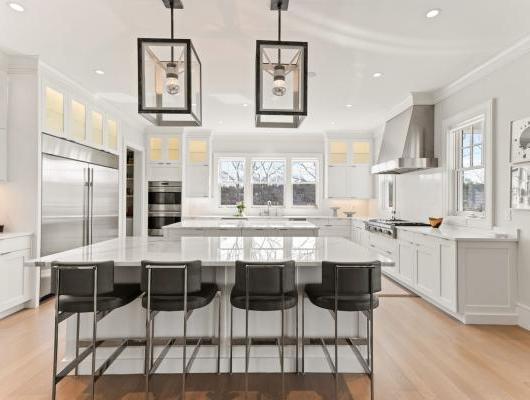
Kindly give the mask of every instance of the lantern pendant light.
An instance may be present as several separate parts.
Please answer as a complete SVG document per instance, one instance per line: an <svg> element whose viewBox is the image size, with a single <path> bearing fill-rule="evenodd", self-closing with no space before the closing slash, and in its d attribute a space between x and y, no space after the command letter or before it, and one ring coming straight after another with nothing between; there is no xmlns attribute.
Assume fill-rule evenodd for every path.
<svg viewBox="0 0 530 400"><path fill-rule="evenodd" d="M271 10L278 12L278 41L257 40L256 45L256 126L271 128L298 128L307 114L307 75L308 61L307 57L308 47L308 42L282 41L281 34L282 12L288 9L289 0L271 0Z"/></svg>
<svg viewBox="0 0 530 400"><path fill-rule="evenodd" d="M139 101L138 110L141 115L156 125L163 126L202 126L202 86L201 63L196 51L190 39L174 39L174 9L184 9L181 0L162 0L165 6L170 9L171 19L171 38L138 38L138 95Z"/></svg>

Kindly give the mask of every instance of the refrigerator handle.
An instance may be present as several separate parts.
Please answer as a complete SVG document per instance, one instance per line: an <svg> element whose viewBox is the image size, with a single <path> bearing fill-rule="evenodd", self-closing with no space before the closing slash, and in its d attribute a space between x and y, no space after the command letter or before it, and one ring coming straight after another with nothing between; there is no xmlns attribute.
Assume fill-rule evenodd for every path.
<svg viewBox="0 0 530 400"><path fill-rule="evenodd" d="M89 220L89 244L93 243L93 196L94 174L94 170L93 168L89 168L89 208L88 212Z"/></svg>
<svg viewBox="0 0 530 400"><path fill-rule="evenodd" d="M84 178L83 199L83 246L88 245L88 193L89 187L88 189L89 175L88 177L89 172L88 168L84 168L83 171Z"/></svg>

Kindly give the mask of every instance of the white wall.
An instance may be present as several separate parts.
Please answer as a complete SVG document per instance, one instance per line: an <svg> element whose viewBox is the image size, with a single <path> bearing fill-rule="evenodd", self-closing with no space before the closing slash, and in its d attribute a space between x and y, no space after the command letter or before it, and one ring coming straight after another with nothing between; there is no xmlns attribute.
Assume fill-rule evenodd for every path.
<svg viewBox="0 0 530 400"><path fill-rule="evenodd" d="M510 122L530 115L530 54L526 54L438 103L435 107L435 152L443 166L445 160L441 159L442 147L445 143L442 125L444 120L474 107L491 99L495 99L493 140L494 144L494 224L507 229L519 228L521 233L518 254L518 297L521 304L521 311L528 319L520 323L530 329L530 257L530 211L514 211L511 220L507 218L510 202ZM429 216L441 214L444 207L442 197L442 173L440 168L428 171L406 174L398 177L397 186L397 204L399 215L404 218L416 220L424 220Z"/></svg>
<svg viewBox="0 0 530 400"><path fill-rule="evenodd" d="M321 181L324 186L326 154L326 136L324 132L308 132L298 131L293 133L289 132L259 133L240 133L212 132L212 152L214 156L225 154L267 155L282 154L318 155L321 160ZM364 200L328 200L323 198L323 185L320 191L320 202L318 208L303 208L297 207L281 209L282 215L331 215L330 206L337 206L347 210L354 210L360 215L369 215L369 202ZM206 199L185 199L184 216L202 215L234 214L235 208L219 207L216 203L214 192L211 198ZM248 207L246 211L246 215L259 215L260 209ZM217 173L215 164L211 170L213 174ZM365 133L364 136L372 136Z"/></svg>

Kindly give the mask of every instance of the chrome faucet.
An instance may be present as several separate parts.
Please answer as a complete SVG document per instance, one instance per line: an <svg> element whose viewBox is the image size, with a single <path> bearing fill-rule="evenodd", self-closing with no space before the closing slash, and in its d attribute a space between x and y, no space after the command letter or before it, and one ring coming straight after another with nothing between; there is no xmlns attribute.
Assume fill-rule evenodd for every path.
<svg viewBox="0 0 530 400"><path fill-rule="evenodd" d="M272 205L271 201L269 201L271 200L267 201L267 216L271 216L270 209Z"/></svg>

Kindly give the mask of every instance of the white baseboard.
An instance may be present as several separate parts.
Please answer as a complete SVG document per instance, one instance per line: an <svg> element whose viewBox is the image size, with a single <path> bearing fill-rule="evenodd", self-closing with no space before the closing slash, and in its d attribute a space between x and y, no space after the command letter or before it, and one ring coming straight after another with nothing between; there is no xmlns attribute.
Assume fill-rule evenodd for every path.
<svg viewBox="0 0 530 400"><path fill-rule="evenodd" d="M518 317L517 313L509 314L487 314L469 313L464 314L463 322L466 324L487 325L518 325Z"/></svg>
<svg viewBox="0 0 530 400"><path fill-rule="evenodd" d="M525 305L521 303L518 303L517 307L518 311L518 325L525 329L530 330L530 306Z"/></svg>

